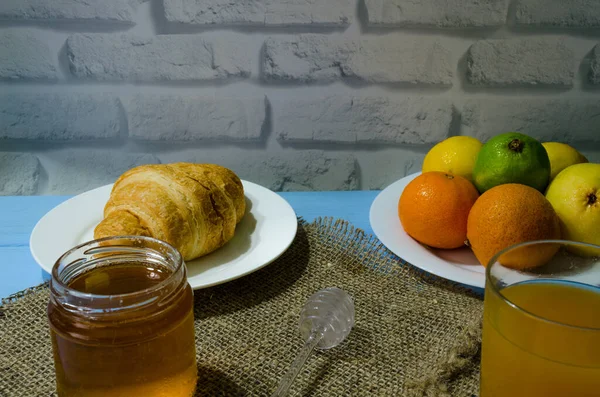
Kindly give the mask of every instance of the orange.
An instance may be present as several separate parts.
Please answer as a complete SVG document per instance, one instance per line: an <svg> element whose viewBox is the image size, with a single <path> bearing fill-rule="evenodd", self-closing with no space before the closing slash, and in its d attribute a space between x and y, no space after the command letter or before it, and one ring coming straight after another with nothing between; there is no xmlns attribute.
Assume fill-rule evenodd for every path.
<svg viewBox="0 0 600 397"><path fill-rule="evenodd" d="M557 239L561 237L559 219L551 204L537 189L521 184L503 184L492 188L484 193L480 197L472 208L468 218L467 235L469 243L476 257L483 266L487 266L490 260L500 251L515 244L529 241L547 239ZM551 259L558 249L558 245L543 245L546 247L534 246L523 247L499 258L500 263L508 268L522 269L536 267L544 264Z"/></svg>
<svg viewBox="0 0 600 397"><path fill-rule="evenodd" d="M464 245L466 240L467 222L469 212L479 195L473 184L463 177L442 172L433 171L423 173L411 181L404 189L398 204L398 214L403 227L407 234L420 243L433 247L447 249L457 248Z"/></svg>

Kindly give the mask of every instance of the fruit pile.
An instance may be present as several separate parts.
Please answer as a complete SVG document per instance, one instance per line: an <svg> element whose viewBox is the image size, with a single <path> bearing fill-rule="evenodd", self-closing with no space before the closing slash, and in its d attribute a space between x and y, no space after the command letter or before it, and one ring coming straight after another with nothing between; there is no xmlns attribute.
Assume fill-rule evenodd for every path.
<svg viewBox="0 0 600 397"><path fill-rule="evenodd" d="M407 234L422 244L439 249L453 249L465 246L470 247L480 263L485 266L498 252L515 244L533 240L560 239L584 242L600 245L600 164L591 163L574 148L564 143L552 142L542 143L525 134L510 132L495 136L484 144L475 138L463 136L451 137L435 145L427 154L423 163L422 172L405 187L398 201L398 214L402 225ZM508 258L503 256L502 265L519 269L532 268L546 263L559 249L558 244L555 248L542 250L536 246L527 247L517 251ZM584 255L599 254L591 250L577 252Z"/></svg>

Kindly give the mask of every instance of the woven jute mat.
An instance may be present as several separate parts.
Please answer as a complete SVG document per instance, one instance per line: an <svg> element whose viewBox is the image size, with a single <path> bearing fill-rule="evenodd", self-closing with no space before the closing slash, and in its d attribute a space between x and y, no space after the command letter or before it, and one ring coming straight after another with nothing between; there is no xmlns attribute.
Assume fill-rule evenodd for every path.
<svg viewBox="0 0 600 397"><path fill-rule="evenodd" d="M356 323L348 338L338 347L325 351L316 351L308 360L293 386L290 396L472 396L478 394L482 306L480 297L443 280L422 273L393 255L373 237L367 236L344 221L325 218L310 224L300 221L297 235L293 244L278 260L253 274L217 287L195 291L196 340L199 377L197 396L269 396L303 344L298 328L300 310L311 294L325 287L340 287L353 296L356 312ZM46 284L6 298L0 308L0 396L53 396L55 389L53 362L46 313L48 292Z"/></svg>

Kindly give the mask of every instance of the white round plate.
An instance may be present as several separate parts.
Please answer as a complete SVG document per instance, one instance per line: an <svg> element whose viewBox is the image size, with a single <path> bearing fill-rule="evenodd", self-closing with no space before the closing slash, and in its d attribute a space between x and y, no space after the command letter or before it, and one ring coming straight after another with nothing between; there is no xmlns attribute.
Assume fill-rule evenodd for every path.
<svg viewBox="0 0 600 397"><path fill-rule="evenodd" d="M261 268L275 260L291 245L297 230L297 219L294 210L282 197L268 189L251 182L242 181L244 187L247 207L245 216L237 226L234 237L224 246L210 254L186 263L188 280L193 289L200 289L220 284L244 276ZM111 184L78 195L62 203L44 215L34 228L30 237L30 250L37 263L46 271L50 273L55 262L64 252L77 245L93 239L93 230L103 218L103 210L112 189Z"/></svg>
<svg viewBox="0 0 600 397"><path fill-rule="evenodd" d="M397 215L399 198L407 184L421 173L416 173L398 180L383 190L374 200L370 209L370 224L375 234L384 245L396 255L414 266L440 277L474 287L485 288L485 268L481 266L470 249L464 248L449 250L434 249L425 246L410 237L404 230Z"/></svg>

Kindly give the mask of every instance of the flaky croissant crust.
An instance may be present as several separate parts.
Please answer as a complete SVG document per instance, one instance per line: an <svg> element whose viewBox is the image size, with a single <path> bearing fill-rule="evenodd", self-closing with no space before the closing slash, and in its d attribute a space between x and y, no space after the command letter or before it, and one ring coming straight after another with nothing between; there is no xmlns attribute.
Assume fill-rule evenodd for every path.
<svg viewBox="0 0 600 397"><path fill-rule="evenodd" d="M185 260L191 260L207 254L221 247L233 237L236 226L245 214L245 201L243 185L235 173L224 167L212 164L181 163L145 165L132 168L120 176L113 186L110 197L104 209L104 219L95 227L94 238L122 235L132 235L149 236L168 242L180 251Z"/></svg>

